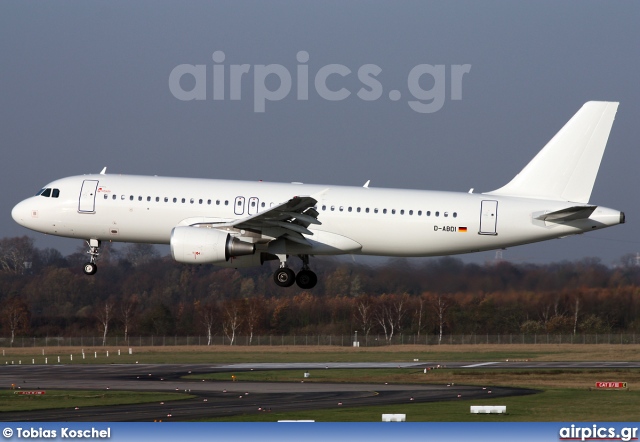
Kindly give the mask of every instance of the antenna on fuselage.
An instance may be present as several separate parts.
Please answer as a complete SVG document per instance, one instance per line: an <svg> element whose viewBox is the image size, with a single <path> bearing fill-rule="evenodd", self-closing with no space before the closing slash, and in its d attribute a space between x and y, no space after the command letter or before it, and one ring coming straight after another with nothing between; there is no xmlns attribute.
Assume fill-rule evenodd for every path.
<svg viewBox="0 0 640 442"><path fill-rule="evenodd" d="M107 167L106 166L101 170L100 174L102 175L105 175L106 173Z"/></svg>
<svg viewBox="0 0 640 442"><path fill-rule="evenodd" d="M365 184L362 186L365 188L369 188L369 185L371 180L367 180Z"/></svg>

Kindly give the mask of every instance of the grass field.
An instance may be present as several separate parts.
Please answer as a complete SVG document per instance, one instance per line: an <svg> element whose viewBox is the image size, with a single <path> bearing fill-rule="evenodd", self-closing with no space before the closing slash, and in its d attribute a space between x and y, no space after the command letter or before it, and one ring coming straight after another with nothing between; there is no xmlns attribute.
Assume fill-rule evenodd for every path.
<svg viewBox="0 0 640 442"><path fill-rule="evenodd" d="M408 421L637 421L640 401L640 369L595 370L532 369L496 370L454 370L446 369L431 370L426 376L420 369L314 370L305 382L381 382L446 384L451 382L468 385L525 387L537 389L542 393L526 396L478 401L458 400L434 403L410 403L392 406L351 408L347 407L305 412L251 414L222 420L245 421L274 421L280 419L313 419L319 421L380 421L381 413L406 413ZM413 362L416 358L422 363L460 361L478 362L493 361L637 361L640 357L640 345L519 345L505 345L403 346L367 348L299 346L225 347L220 346L156 347L133 347L133 355L128 355L128 348L122 347L118 357L118 348L86 347L84 360L81 349L74 347L52 347L40 348L5 348L0 364L43 364L45 356L50 364L57 364L58 355L62 364L208 363L295 362ZM167 395L160 397L141 397L139 393L109 392L114 395L107 399L104 392L60 392L55 395L67 396L75 400L30 398L15 400L11 392L1 391L0 396L0 410L14 409L17 404L44 408L71 406L71 402L82 399L84 404L75 406L108 405L107 401L115 400L113 404L139 397L142 402L168 400ZM303 373L296 371L257 371L236 374L239 382L262 381L286 382L303 380ZM508 415L471 415L469 405L493 405L507 405ZM590 391L596 381L620 381L629 383L630 391ZM231 373L205 375L210 379L229 380Z"/></svg>
<svg viewBox="0 0 640 442"><path fill-rule="evenodd" d="M410 345L364 348L321 346L200 346L132 347L133 354L129 356L127 347L44 347L4 348L0 361L0 365L11 364L44 364L46 358L48 364L57 364L58 356L62 364L97 363L101 364L116 363L236 363L259 362L410 362L417 358L422 362L470 361L474 362L514 360L549 361L636 361L640 359L640 345L599 344L595 345L563 344L540 344L534 345L503 344L499 345L446 345L436 346ZM82 349L85 355L83 360Z"/></svg>
<svg viewBox="0 0 640 442"><path fill-rule="evenodd" d="M45 395L18 395L16 390L0 390L0 412L41 410L45 409L82 408L92 406L105 406L135 404L186 399L194 396L177 393L135 392L111 391L47 390Z"/></svg>

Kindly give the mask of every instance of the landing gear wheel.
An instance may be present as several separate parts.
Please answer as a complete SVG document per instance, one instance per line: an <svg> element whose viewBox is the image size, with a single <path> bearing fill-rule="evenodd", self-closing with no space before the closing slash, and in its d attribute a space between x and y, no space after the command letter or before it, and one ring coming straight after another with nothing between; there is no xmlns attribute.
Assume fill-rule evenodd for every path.
<svg viewBox="0 0 640 442"><path fill-rule="evenodd" d="M317 282L317 276L313 271L309 270L301 270L296 277L296 282L299 287L303 289L310 289L316 286Z"/></svg>
<svg viewBox="0 0 640 442"><path fill-rule="evenodd" d="M292 269L286 268L279 268L274 274L274 280L277 285L283 287L289 287L294 284L296 280L295 274Z"/></svg>
<svg viewBox="0 0 640 442"><path fill-rule="evenodd" d="M89 262L84 265L83 270L86 275L92 275L96 273L97 271L97 266L95 263Z"/></svg>

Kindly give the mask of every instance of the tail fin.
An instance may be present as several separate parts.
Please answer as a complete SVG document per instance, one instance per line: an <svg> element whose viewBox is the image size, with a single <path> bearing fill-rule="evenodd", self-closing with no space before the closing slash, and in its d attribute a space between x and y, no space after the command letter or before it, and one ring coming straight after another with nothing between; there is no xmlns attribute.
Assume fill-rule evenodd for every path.
<svg viewBox="0 0 640 442"><path fill-rule="evenodd" d="M619 102L599 102L593 101L585 103L582 107L530 162L527 166L506 185L488 194L588 203L617 109Z"/></svg>

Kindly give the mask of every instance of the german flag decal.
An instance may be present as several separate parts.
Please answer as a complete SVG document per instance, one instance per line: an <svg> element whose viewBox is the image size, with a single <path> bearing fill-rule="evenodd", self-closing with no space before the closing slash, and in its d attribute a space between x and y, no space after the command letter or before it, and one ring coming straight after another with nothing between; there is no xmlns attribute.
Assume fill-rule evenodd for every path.
<svg viewBox="0 0 640 442"><path fill-rule="evenodd" d="M467 232L467 227L459 227L458 230L460 232Z"/></svg>

